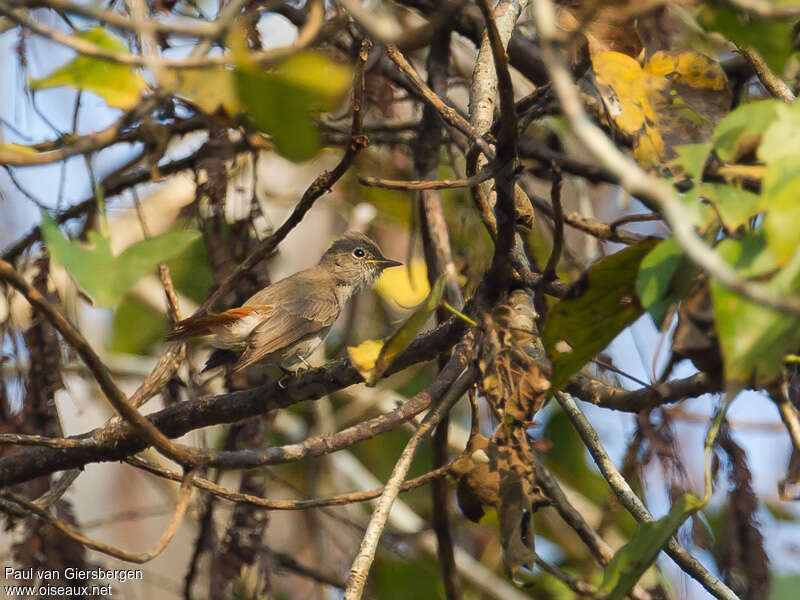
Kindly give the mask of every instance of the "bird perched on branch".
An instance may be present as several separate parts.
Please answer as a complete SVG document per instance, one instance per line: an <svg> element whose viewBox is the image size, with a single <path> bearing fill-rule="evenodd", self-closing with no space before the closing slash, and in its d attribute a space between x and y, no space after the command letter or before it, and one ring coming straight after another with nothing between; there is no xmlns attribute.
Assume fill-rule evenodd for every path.
<svg viewBox="0 0 800 600"><path fill-rule="evenodd" d="M332 244L315 266L298 272L266 287L249 298L241 307L233 308L221 313L190 317L177 323L167 340L176 341L202 336L210 336L209 343L216 348L208 360L203 371L226 364L233 364L231 372L237 372L256 362L262 362L288 370L296 369L322 343L346 302L354 295L375 282L385 268L398 266L403 263L385 258L376 244L368 237L359 233L347 233Z"/></svg>

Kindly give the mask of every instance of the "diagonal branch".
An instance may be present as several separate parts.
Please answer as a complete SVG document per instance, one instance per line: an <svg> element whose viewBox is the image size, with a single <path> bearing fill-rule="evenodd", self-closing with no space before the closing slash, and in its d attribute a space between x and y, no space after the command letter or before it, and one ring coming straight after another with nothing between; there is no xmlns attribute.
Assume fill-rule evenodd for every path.
<svg viewBox="0 0 800 600"><path fill-rule="evenodd" d="M52 323L66 341L73 347L89 369L111 405L142 439L153 445L167 456L183 464L195 464L199 462L199 454L190 448L172 443L163 433L129 403L127 397L113 380L107 367L78 330L65 318L34 288L19 275L10 264L0 259L0 277L20 292L28 301L33 306Z"/></svg>
<svg viewBox="0 0 800 600"><path fill-rule="evenodd" d="M636 520L640 522L654 521L651 514L618 470L603 448L597 433L569 394L557 393L557 400L567 415L586 446L604 477L620 501ZM710 572L674 539L670 539L665 548L666 552L683 570L694 578L713 595L721 600L738 600L735 593Z"/></svg>
<svg viewBox="0 0 800 600"><path fill-rule="evenodd" d="M393 503L421 442L428 438L438 422L463 395L474 382L477 375L477 368L472 366L460 376L437 406L427 416L405 447L392 472L377 503L369 523L359 551L352 564L345 592L345 600L357 600L362 597L368 573L373 561L379 540Z"/></svg>
<svg viewBox="0 0 800 600"><path fill-rule="evenodd" d="M147 419L163 433L171 437L179 437L195 429L218 424L229 423L289 406L302 401L315 399L361 381L363 377L345 360L339 360L290 380L287 389L271 383L248 390L187 401L148 415ZM60 470L84 466L89 463L120 460L145 449L148 445L124 421L112 420L77 439L90 438L95 442L94 446L68 449L42 448L28 448L0 459L0 486L25 481ZM454 369L443 371L430 386L392 412L358 424L332 435L310 438L300 443L271 448L261 452L242 451L241 455L219 454L215 456L232 456L236 459L225 463L224 467L242 467L283 463L326 454L393 429L427 408L432 401L440 397L459 374ZM457 342L463 330L463 323L454 319L416 340L395 361L385 375L395 373L415 363L430 360ZM213 455L209 454L204 457L210 461Z"/></svg>
<svg viewBox="0 0 800 600"><path fill-rule="evenodd" d="M89 538L75 531L64 521L54 516L50 512L21 496L9 491L0 491L0 498L23 509L57 528L71 538L92 549L118 559L139 564L148 562L160 554L170 542L181 523L188 507L191 494L194 471L187 471L183 477L177 504L171 520L167 527L151 550L137 554L129 552Z"/></svg>

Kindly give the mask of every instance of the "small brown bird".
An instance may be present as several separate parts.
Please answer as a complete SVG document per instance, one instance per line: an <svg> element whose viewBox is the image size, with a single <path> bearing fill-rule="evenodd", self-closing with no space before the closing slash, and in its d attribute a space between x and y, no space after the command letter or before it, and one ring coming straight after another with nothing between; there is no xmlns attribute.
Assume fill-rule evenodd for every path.
<svg viewBox="0 0 800 600"><path fill-rule="evenodd" d="M354 295L375 282L385 268L398 266L403 263L385 258L376 244L368 237L359 233L347 233L333 243L315 266L298 272L270 285L253 295L240 308L233 308L221 313L188 318L179 322L167 337L171 342L201 336L210 336L209 343L216 348L205 365L204 371L225 364L233 363L232 372L237 372L258 361L289 370L296 368L322 343L346 302Z"/></svg>

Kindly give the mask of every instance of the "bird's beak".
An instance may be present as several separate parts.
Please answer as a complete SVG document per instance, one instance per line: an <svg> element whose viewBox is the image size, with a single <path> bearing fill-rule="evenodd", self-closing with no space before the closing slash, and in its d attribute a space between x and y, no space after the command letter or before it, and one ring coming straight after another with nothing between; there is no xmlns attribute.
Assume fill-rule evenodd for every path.
<svg viewBox="0 0 800 600"><path fill-rule="evenodd" d="M375 259L368 261L377 265L382 269L399 266L403 266L403 263L398 261L393 260L384 258L379 259Z"/></svg>

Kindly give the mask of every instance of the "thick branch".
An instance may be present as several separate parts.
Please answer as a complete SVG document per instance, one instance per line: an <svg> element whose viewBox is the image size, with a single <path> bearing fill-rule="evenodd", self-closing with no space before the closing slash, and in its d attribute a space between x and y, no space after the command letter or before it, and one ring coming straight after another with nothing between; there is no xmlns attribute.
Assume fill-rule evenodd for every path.
<svg viewBox="0 0 800 600"><path fill-rule="evenodd" d="M292 379L286 390L273 383L244 391L197 399L174 405L146 417L168 437L179 437L195 429L223 423L230 423L303 401L316 399L363 380L357 371L346 360L340 360ZM28 448L0 459L0 486L25 481L60 470L85 466L90 463L120 460L144 450L148 445L123 422L111 421L89 433L75 437L95 439L95 447L67 449ZM318 456L330 452L336 445L368 438L399 425L425 408L438 390L430 389L401 406L397 411L352 427L336 435L310 439L299 444L269 449L259 464L276 464L309 456ZM397 372L413 364L433 359L456 342L463 328L461 321L452 321L415 341L394 363L386 375Z"/></svg>

